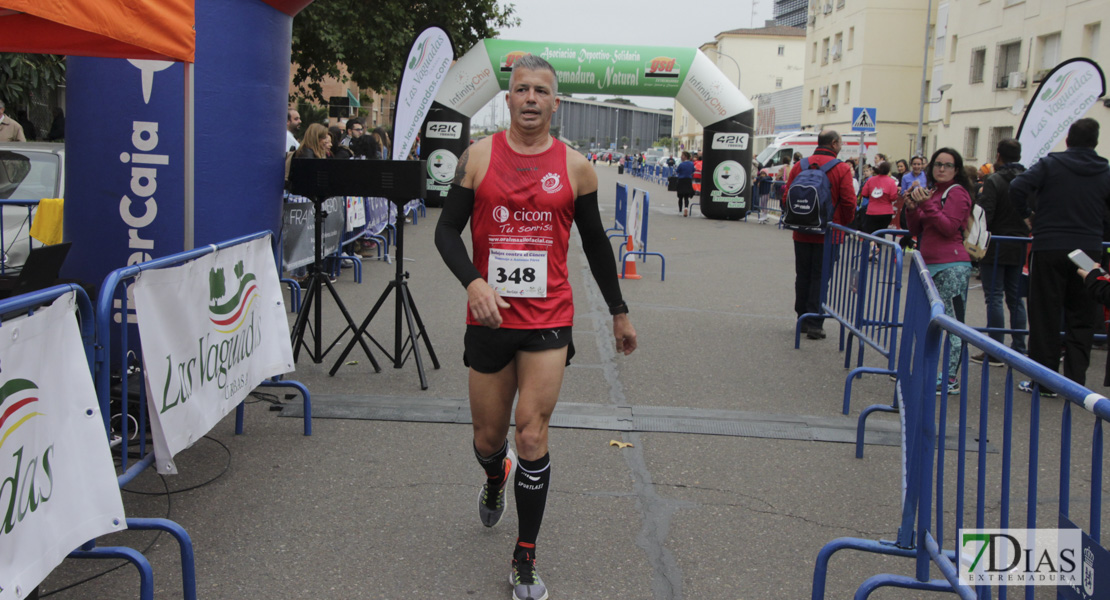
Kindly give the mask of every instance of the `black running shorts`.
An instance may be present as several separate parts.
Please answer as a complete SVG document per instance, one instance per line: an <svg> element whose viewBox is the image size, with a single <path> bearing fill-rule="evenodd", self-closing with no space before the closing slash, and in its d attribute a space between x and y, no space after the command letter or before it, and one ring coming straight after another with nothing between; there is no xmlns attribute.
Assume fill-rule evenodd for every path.
<svg viewBox="0 0 1110 600"><path fill-rule="evenodd" d="M569 345L566 361L567 366L575 353L571 326L551 329L512 329L502 328L494 329L477 325L467 325L464 341L464 365L482 373L490 374L499 372L512 361L518 351L540 351L559 348Z"/></svg>

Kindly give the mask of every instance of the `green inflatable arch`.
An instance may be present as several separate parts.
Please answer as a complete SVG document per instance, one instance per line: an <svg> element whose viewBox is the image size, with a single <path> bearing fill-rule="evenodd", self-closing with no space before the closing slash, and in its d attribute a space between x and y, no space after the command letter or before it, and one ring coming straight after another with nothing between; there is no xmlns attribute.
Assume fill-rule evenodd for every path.
<svg viewBox="0 0 1110 600"><path fill-rule="evenodd" d="M753 200L749 175L752 157L751 139L754 128L754 106L700 49L651 46L589 45L487 39L476 45L451 67L426 119L422 136L421 157L428 161L428 202L438 205L446 195L456 159L469 145L470 118L508 85L514 60L529 53L543 58L555 67L561 93L655 96L675 98L704 128L701 204L702 214L711 219L738 219L744 217Z"/></svg>

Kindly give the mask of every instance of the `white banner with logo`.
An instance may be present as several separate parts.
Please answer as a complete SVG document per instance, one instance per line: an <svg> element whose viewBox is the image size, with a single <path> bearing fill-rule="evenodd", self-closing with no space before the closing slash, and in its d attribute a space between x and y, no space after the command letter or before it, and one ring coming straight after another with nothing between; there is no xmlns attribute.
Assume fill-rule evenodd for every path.
<svg viewBox="0 0 1110 600"><path fill-rule="evenodd" d="M157 470L160 474L177 473L172 457L201 438L266 378L293 370L294 366L286 311L270 246L269 237L219 250L180 266L142 272L133 286L142 347Z"/></svg>
<svg viewBox="0 0 1110 600"><path fill-rule="evenodd" d="M74 298L72 292L30 316L4 322L0 336L0 600L25 598L64 558L81 544L105 534L126 529L124 511L104 425L76 321Z"/></svg>
<svg viewBox="0 0 1110 600"><path fill-rule="evenodd" d="M1068 130L1075 121L1083 117L1098 100L1105 95L1105 79L1099 66L1089 59L1075 58L1057 65L1043 80L1037 90L1033 100L1027 108L1018 131L1017 138L1022 147L1022 164L1028 169L1066 138ZM992 155L997 149L988 149Z"/></svg>
<svg viewBox="0 0 1110 600"><path fill-rule="evenodd" d="M393 155L393 160L406 160L440 87L454 59L454 52L449 38L445 31L437 27L429 27L418 35L411 48L405 63L396 103Z"/></svg>

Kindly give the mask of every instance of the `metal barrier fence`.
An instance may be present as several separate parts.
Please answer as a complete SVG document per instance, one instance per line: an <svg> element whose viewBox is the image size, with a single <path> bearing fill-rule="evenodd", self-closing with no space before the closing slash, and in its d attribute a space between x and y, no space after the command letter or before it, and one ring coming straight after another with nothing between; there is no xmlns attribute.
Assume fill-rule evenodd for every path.
<svg viewBox="0 0 1110 600"><path fill-rule="evenodd" d="M32 248L32 239L29 234L33 219L33 213L39 204L39 200L0 200L0 212L2 224L0 224L0 274L6 274L8 270L19 267L24 263Z"/></svg>
<svg viewBox="0 0 1110 600"><path fill-rule="evenodd" d="M782 215L782 192L785 187L785 180L759 179L756 184L752 210L755 214L759 223L764 224L773 215ZM778 225L782 228L781 219Z"/></svg>
<svg viewBox="0 0 1110 600"><path fill-rule="evenodd" d="M72 292L76 301L79 327L83 348L90 373L94 373L95 357L94 349L97 345L97 332L94 308L85 291L77 285L69 284L55 286L45 289L0 300L0 315L9 316L33 313L38 307L47 305L59 298ZM195 563L192 542L184 528L170 520L162 518L129 518L125 521L128 530L156 530L168 533L177 541L180 549L183 597L187 600L196 600ZM121 559L128 561L138 570L140 579L140 599L151 600L154 592L153 573L150 563L140 552L128 547L97 546L94 539L69 553L68 558ZM111 443L111 433L105 421L106 443ZM102 415L107 415L107 405L101 399L100 403ZM25 596L17 589L15 593L21 597ZM58 373L63 377L69 377L67 373Z"/></svg>
<svg viewBox="0 0 1110 600"><path fill-rule="evenodd" d="M842 548L914 559L914 575L881 574L870 577L857 590L855 598L867 598L873 590L885 587L954 592L964 599L991 598L991 587L961 585L959 578L960 561L970 564L974 558L957 542L955 550L945 550L945 540L957 540L961 528L1079 528L1086 521L1083 557L1077 557L1078 575L1083 584L1094 583L1094 560L1106 560L1101 544L1103 489L1103 422L1110 417L1110 400L1049 370L944 314L942 303L920 254L913 255L896 384L904 430L902 516L896 541L841 538L826 544L819 554L814 569L812 599L824 598L830 558ZM948 407L948 394L937 395L937 381L945 335L962 338L961 385L956 408ZM978 402L970 402L968 358L972 346L1005 363L1004 389L992 391L991 370L986 360L979 371ZM1059 431L1058 476L1053 481L1050 459L1042 461L1041 432L1042 428ZM1019 403L1028 414L1019 414L1014 401L1014 373L1021 373L1037 384L1028 402ZM1078 442L1090 452L1090 464L1072 465L1073 430L1086 425L1092 433ZM1058 421L1050 410L1042 411L1042 387L1055 391L1062 399ZM956 457L949 456L945 442L950 434L956 437ZM1075 506L1087 508L1086 519L1071 512L1075 492ZM1093 596L1060 590L1062 597L1084 598ZM996 455L987 440L1003 440ZM932 565L943 575L943 579L930 580ZM1024 504L1025 520L1010 513ZM1023 593L1033 599L1035 588L1029 585ZM1008 589L999 587L998 598L1006 598ZM1047 520L1037 518L1040 510L1049 513ZM954 512L945 507L949 501L955 504ZM976 462L970 464L969 453L976 454ZM998 483L988 494L988 482ZM951 511L955 517L945 525Z"/></svg>
<svg viewBox="0 0 1110 600"><path fill-rule="evenodd" d="M271 232L263 231L217 244L118 269L109 273L100 289L96 309L96 318L98 341L94 358L94 380L106 427L115 436L119 437L117 449L122 471L118 481L122 487L154 462L155 456L147 441L148 422L146 388L142 381L143 366L140 354L135 350L140 343L132 344L129 338L131 333L127 318L113 319L113 313L128 315L130 299L128 289L143 271L177 266L222 249L271 236ZM307 388L297 381L272 380L261 384L268 387L286 387L295 389L302 395L304 407L304 435L311 435L311 399ZM240 404L236 411L236 434L242 434L244 405ZM113 357L120 366L117 389L113 390ZM118 348L112 349L112 327L118 328ZM118 413L113 413L111 404L114 395L119 398ZM116 414L120 415L118 426L111 423Z"/></svg>
<svg viewBox="0 0 1110 600"><path fill-rule="evenodd" d="M615 200L615 217L614 226L606 230L609 238L626 236L627 223L627 207L629 196L628 186L621 183L616 183Z"/></svg>
<svg viewBox="0 0 1110 600"><path fill-rule="evenodd" d="M898 341L897 329L901 327L900 314L903 271L903 252L896 242L860 232L834 223L826 235L823 257L821 315L805 314L797 319L795 334L795 349L799 347L803 320L815 317L830 317L840 323L839 349L845 351L844 366L849 369L851 363L853 340L859 339L857 366L848 374L845 384L843 412L848 415L853 380L865 374L891 375L895 373ZM886 360L887 368L863 367L865 346L870 346Z"/></svg>

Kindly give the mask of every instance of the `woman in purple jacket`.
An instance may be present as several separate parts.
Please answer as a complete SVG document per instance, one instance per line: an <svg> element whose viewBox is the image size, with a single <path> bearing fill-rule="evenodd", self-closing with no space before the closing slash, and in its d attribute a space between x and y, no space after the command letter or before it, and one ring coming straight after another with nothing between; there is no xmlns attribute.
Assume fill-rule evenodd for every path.
<svg viewBox="0 0 1110 600"><path fill-rule="evenodd" d="M965 172L962 158L956 150L942 147L933 154L925 172L928 188L914 188L906 197L905 206L909 231L917 237L919 250L928 268L945 307L945 314L963 323L971 268L970 257L963 245L963 232L972 208L972 200L968 190L972 188ZM951 336L951 351L948 357L947 380L939 379L937 393L959 394L960 388L957 376L962 346L961 338Z"/></svg>

